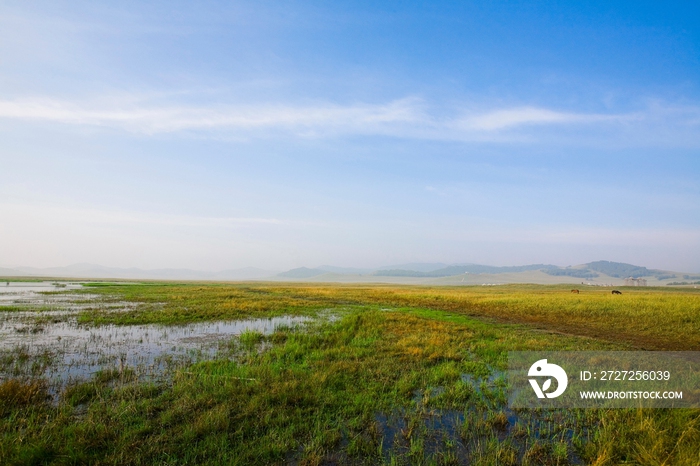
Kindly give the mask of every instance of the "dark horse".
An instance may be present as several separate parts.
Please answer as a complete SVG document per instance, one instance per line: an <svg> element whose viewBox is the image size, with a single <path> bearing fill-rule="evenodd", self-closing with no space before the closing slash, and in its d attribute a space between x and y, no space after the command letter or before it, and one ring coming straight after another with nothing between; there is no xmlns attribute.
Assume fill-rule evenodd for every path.
<svg viewBox="0 0 700 466"><path fill-rule="evenodd" d="M579 294L581 292L577 289L573 289L572 288L571 293Z"/></svg>
<svg viewBox="0 0 700 466"><path fill-rule="evenodd" d="M616 290L612 290L612 294L616 294L621 295L622 293L620 291Z"/></svg>

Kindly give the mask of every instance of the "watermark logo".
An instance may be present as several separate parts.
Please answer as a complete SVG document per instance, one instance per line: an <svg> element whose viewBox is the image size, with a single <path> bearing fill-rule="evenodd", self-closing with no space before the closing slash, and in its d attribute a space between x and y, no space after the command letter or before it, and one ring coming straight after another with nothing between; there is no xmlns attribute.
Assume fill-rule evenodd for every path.
<svg viewBox="0 0 700 466"><path fill-rule="evenodd" d="M546 359L542 359L535 362L530 368L528 374L529 377L548 377L540 387L536 379L528 379L538 398L555 398L563 394L567 387L568 383L568 378L566 373L563 368L555 364L548 363ZM557 383L556 390L550 393L546 392L551 388L552 382L552 378L556 379Z"/></svg>

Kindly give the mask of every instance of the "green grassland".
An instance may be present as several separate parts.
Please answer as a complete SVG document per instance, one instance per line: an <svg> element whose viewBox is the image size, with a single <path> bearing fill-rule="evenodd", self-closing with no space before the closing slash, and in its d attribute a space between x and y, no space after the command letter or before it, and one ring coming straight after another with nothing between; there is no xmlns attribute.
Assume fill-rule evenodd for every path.
<svg viewBox="0 0 700 466"><path fill-rule="evenodd" d="M570 286L508 285L493 287L429 287L386 285L309 285L267 284L213 285L165 285L153 284L104 286L99 284L84 291L153 305L129 312L119 313L96 312L83 314L80 321L87 323L139 324L160 323L166 324L289 314L303 314L338 305L381 306L434 309L466 316L488 318L502 322L529 324L539 328L612 341L624 341L639 349L674 350L700 350L700 290L657 288L621 288L623 295L612 295L609 288L584 286L579 294L570 294Z"/></svg>
<svg viewBox="0 0 700 466"><path fill-rule="evenodd" d="M694 289L624 288L620 297L603 288L585 288L573 295L569 286L428 287L381 285L241 284L112 284L87 287L81 292L100 295L102 300L139 302L144 305L124 312L84 310L78 318L83 325L183 324L193 322L287 315L335 315L304 328L279 328L269 336L249 331L230 341L231 351L217 358L175 370L166 382L139 381L130 371L104 370L91 380L69 386L54 401L47 397L45 380L9 378L0 384L0 458L4 464L486 464L490 465L585 464L700 465L700 412L696 410L508 410L503 376L508 350L622 350L643 349L700 350L700 294Z"/></svg>

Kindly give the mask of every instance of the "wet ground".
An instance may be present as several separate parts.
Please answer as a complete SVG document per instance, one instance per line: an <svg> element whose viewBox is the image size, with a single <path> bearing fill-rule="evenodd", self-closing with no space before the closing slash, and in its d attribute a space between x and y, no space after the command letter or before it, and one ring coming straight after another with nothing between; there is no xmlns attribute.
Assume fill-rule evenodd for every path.
<svg viewBox="0 0 700 466"><path fill-rule="evenodd" d="M99 371L107 369L132 370L140 377L157 376L167 369L215 357L222 348L244 332L273 333L276 328L300 326L313 319L308 317L294 316L174 325L160 325L156 324L121 326L110 325L86 326L78 324L77 316L81 311L97 309L104 312L117 312L136 309L140 304L106 299L97 295L70 293L82 286L78 283L56 284L50 282L34 283L0 283L0 377L41 377L49 380L55 390L72 382L89 378Z"/></svg>
<svg viewBox="0 0 700 466"><path fill-rule="evenodd" d="M119 312L137 309L145 304L122 301L116 298L73 291L82 288L80 283L0 283L0 378L42 378L49 381L52 393L56 394L73 382L87 380L104 370L129 371L140 378L159 378L191 363L220 356L234 356L241 335L246 332L273 333L276 329L305 326L316 318L296 316L172 325L80 325L77 316L84 311ZM488 365L489 375L481 377L463 373L459 382L469 387L473 397L463 410L437 408L446 388L438 386L415 391L411 406L388 413L377 413L374 420L381 443L380 452L386 462L391 464L398 457L418 462L433 458L445 463L466 463L478 460L479 454L490 455L496 450L503 458L503 464L515 464L526 459L533 463L582 464L574 445L581 442L588 431L576 417L562 411L514 411L507 407L505 373ZM334 319L336 315L325 313L319 318ZM537 451L541 442L545 450Z"/></svg>

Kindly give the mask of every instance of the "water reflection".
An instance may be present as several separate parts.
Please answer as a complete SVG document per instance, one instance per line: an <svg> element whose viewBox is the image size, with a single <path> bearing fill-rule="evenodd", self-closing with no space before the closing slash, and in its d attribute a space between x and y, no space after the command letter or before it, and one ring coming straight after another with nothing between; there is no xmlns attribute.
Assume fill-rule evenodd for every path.
<svg viewBox="0 0 700 466"><path fill-rule="evenodd" d="M269 318L170 325L155 324L122 326L111 325L85 326L78 323L76 313L88 307L98 307L116 312L135 308L139 303L99 303L99 297L67 293L51 295L40 294L45 291L65 290L69 287L57 287L50 283L12 283L8 285L1 284L3 301L0 305L0 378L21 376L46 377L58 388L72 381L87 378L97 371L108 368L131 368L139 375L158 375L169 367L214 357L224 344L247 330L270 334L280 327L292 327L303 324L312 319L302 316L285 316ZM13 310L2 311L2 306L14 305ZM81 285L71 285L72 290Z"/></svg>

